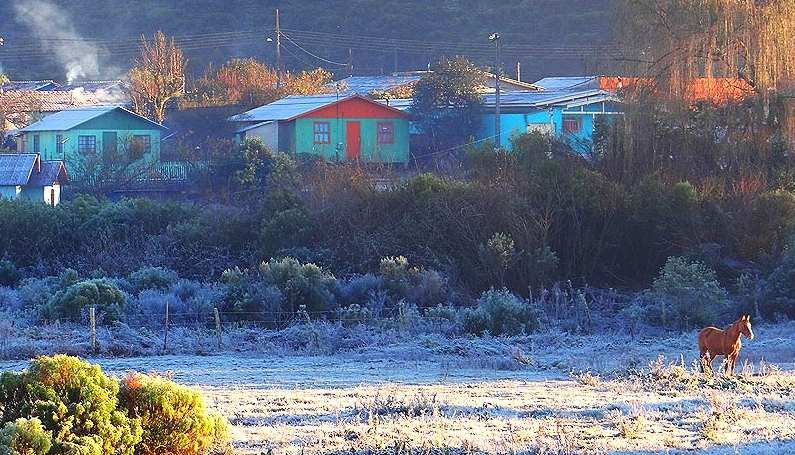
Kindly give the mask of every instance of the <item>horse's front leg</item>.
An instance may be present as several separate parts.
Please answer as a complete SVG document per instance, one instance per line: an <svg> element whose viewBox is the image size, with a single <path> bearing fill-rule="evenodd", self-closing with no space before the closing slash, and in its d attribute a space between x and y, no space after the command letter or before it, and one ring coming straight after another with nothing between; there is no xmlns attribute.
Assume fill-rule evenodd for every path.
<svg viewBox="0 0 795 455"><path fill-rule="evenodd" d="M734 374L735 365L737 357L737 354L731 354L726 356L726 366L725 375L728 377L732 377Z"/></svg>

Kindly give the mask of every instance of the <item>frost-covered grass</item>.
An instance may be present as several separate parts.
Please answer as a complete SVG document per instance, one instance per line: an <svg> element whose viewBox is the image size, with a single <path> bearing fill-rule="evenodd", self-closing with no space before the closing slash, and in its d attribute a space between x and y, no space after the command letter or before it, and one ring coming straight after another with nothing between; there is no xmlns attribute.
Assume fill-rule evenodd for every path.
<svg viewBox="0 0 795 455"><path fill-rule="evenodd" d="M708 377L697 371L695 333L637 339L623 335L575 336L552 330L530 336L507 338L473 338L447 337L429 332L408 333L321 325L298 326L282 332L265 332L248 329L226 332L221 353L212 332L172 333L175 352L188 352L199 347L211 356L179 355L97 359L107 371L120 376L129 371L171 371L177 381L199 387L210 404L231 420L236 449L242 454L279 453L649 453L691 451L714 453L790 453L795 451L795 323L755 326L756 338L744 345L736 378ZM154 333L150 337L131 330L122 340L103 334L100 342L142 343L128 350L162 349L162 340ZM82 339L78 329L66 330L40 330L30 338L60 341L62 347ZM0 363L0 369L19 369L24 361ZM337 337L335 346L322 346Z"/></svg>

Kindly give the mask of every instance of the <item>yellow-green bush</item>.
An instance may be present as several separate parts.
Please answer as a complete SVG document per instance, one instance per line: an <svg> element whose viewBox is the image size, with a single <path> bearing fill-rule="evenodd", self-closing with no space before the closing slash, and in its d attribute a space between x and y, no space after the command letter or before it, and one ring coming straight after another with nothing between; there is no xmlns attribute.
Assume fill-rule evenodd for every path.
<svg viewBox="0 0 795 455"><path fill-rule="evenodd" d="M15 421L6 423L0 430L0 455L44 455L48 454L52 446L52 434L44 429L40 420L36 418L30 419L20 418Z"/></svg>
<svg viewBox="0 0 795 455"><path fill-rule="evenodd" d="M129 416L140 420L143 430L143 438L136 448L136 455L197 455L206 454L209 450L222 444L227 440L227 422L217 414L208 413L203 399L197 391L175 383L165 377L137 374L131 374L123 380L119 396L121 406L126 410Z"/></svg>
<svg viewBox="0 0 795 455"><path fill-rule="evenodd" d="M135 445L141 440L141 428L138 420L129 418L126 414L117 408L118 382L104 374L100 367L73 357L58 355L51 357L41 357L32 361L27 369L20 373L4 373L0 378L0 423L6 423L22 418L28 419L39 418L45 431L51 431L53 436L52 447L48 454L112 455L134 455Z"/></svg>

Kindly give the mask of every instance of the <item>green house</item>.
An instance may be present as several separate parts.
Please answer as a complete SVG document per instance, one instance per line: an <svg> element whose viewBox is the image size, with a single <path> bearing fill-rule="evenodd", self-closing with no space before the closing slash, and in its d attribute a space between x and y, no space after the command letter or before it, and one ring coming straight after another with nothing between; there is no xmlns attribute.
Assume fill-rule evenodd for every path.
<svg viewBox="0 0 795 455"><path fill-rule="evenodd" d="M63 160L72 178L78 178L88 167L91 163L105 163L109 160L137 165L155 164L159 162L161 135L166 128L161 125L120 107L108 106L64 110L48 116L37 122L21 130L21 145L18 140L19 151L25 153L40 154L43 160Z"/></svg>
<svg viewBox="0 0 795 455"><path fill-rule="evenodd" d="M358 95L342 97L331 95L310 96L290 96L261 107L234 116L228 119L236 124L236 140L240 142L252 138L259 138L273 150L291 154L307 154L320 156L330 161L358 161L396 163L407 163L409 159L409 114L394 108Z"/></svg>

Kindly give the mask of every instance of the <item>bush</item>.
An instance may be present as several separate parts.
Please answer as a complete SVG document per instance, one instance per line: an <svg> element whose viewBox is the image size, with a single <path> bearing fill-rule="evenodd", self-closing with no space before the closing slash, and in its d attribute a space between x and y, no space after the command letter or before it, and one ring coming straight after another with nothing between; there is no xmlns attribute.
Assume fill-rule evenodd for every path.
<svg viewBox="0 0 795 455"><path fill-rule="evenodd" d="M405 299L422 307L429 307L444 303L448 296L449 292L446 279L437 271L410 266L406 257L399 256L397 257L388 257L381 259L379 270L385 286L391 293L395 299Z"/></svg>
<svg viewBox="0 0 795 455"><path fill-rule="evenodd" d="M38 418L29 419L20 418L15 421L6 423L0 430L0 455L44 455L48 454L52 446L52 433L44 429L41 422Z"/></svg>
<svg viewBox="0 0 795 455"><path fill-rule="evenodd" d="M714 324L728 307L728 294L718 281L714 271L701 262L681 257L671 257L666 262L647 294L652 303L646 310L646 317L649 323L680 329L686 329Z"/></svg>
<svg viewBox="0 0 795 455"><path fill-rule="evenodd" d="M47 307L47 316L51 318L61 318L73 320L78 320L84 308L94 306L110 320L117 320L126 302L125 296L114 283L106 279L91 279L74 284L56 293L49 301Z"/></svg>
<svg viewBox="0 0 795 455"><path fill-rule="evenodd" d="M292 258L287 258L280 260L273 260L261 264L260 271L264 282L279 289L283 295L289 312L294 312L303 304L309 312L322 312L330 310L335 302L334 290L337 284L334 276L315 264L303 264Z"/></svg>
<svg viewBox="0 0 795 455"><path fill-rule="evenodd" d="M51 357L41 357L32 361L23 373L3 373L0 377L0 423L36 418L40 419L43 430L53 432L52 454L106 455L134 455L135 446L141 439L142 431L138 419L131 419L117 408L119 387L117 382L104 374L99 366L93 365L74 357L58 355ZM25 424L26 433L39 440L43 432L38 432L35 424Z"/></svg>
<svg viewBox="0 0 795 455"><path fill-rule="evenodd" d="M0 260L0 286L12 286L16 285L19 280L19 274L15 265L13 262L6 260Z"/></svg>
<svg viewBox="0 0 795 455"><path fill-rule="evenodd" d="M129 281L137 291L152 289L167 290L177 281L178 277L175 271L160 267L144 267L129 275Z"/></svg>
<svg viewBox="0 0 795 455"><path fill-rule="evenodd" d="M464 313L464 327L467 332L479 335L488 332L493 335L517 335L532 332L540 326L539 317L540 311L525 300L504 289L498 290L492 289L484 292L478 300L476 309L467 309Z"/></svg>
<svg viewBox="0 0 795 455"><path fill-rule="evenodd" d="M217 414L208 413L203 399L198 392L159 376L132 374L124 378L119 394L119 403L131 418L140 420L143 431L141 440L136 447L136 455L157 455L164 454L199 455L207 453L212 447L221 445L227 441L228 426L225 420Z"/></svg>

